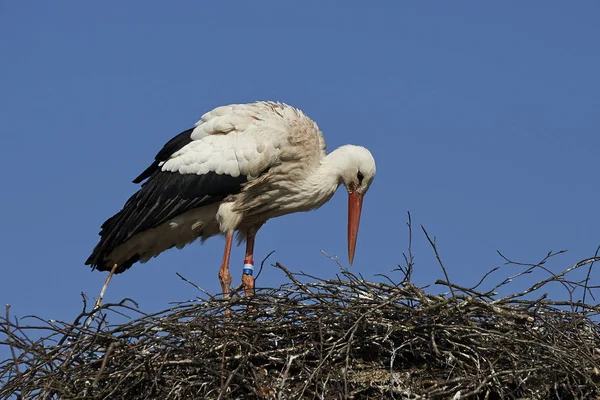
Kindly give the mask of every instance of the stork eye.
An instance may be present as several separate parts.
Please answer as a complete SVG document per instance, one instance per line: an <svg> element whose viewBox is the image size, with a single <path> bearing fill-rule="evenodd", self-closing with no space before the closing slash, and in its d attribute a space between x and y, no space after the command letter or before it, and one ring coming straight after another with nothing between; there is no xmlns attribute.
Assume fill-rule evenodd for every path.
<svg viewBox="0 0 600 400"><path fill-rule="evenodd" d="M359 185L361 185L364 178L364 176L361 171L358 171L357 176L357 180L358 178Z"/></svg>

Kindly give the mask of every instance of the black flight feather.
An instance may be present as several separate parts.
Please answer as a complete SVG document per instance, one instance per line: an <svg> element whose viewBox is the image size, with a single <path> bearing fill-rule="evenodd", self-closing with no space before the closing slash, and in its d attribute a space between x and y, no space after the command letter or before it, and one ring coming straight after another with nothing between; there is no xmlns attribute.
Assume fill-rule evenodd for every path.
<svg viewBox="0 0 600 400"><path fill-rule="evenodd" d="M186 130L169 140L157 154L153 163L137 177L132 182L138 184L152 175L156 171L160 170L159 163L168 160L174 153L181 149L192 141L191 134L195 128L191 128Z"/></svg>
<svg viewBox="0 0 600 400"><path fill-rule="evenodd" d="M170 140L155 157L155 162L137 177L133 182L138 183L148 178L137 192L128 199L122 210L104 222L101 227L99 242L85 264L102 271L112 269L112 265L107 265L107 258L115 248L131 239L134 235L158 226L175 217L193 209L221 201L229 195L236 194L241 191L243 184L247 182L247 177L243 175L236 177L211 171L201 175L193 174L182 174L178 172L161 171L159 163L168 159L171 155L192 141L190 136L193 129L188 129ZM136 254L117 268L116 273L123 272L139 260L140 255Z"/></svg>

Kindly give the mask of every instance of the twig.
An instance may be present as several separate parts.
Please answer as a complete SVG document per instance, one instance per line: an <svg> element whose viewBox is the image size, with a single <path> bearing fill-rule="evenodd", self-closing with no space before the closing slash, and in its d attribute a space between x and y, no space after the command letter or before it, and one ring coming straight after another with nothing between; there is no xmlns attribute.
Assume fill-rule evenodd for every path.
<svg viewBox="0 0 600 400"><path fill-rule="evenodd" d="M281 381L279 385L279 392L278 399L281 399L284 392L285 383L289 375L289 371L291 366L293 362L296 358L300 357L300 355L288 355L288 360L285 366L285 368L281 375L282 377Z"/></svg>
<svg viewBox="0 0 600 400"><path fill-rule="evenodd" d="M328 253L321 249L320 252L327 258L334 262L339 268L343 270L344 268L344 267L340 262L337 256L335 256L335 257L328 254Z"/></svg>
<svg viewBox="0 0 600 400"><path fill-rule="evenodd" d="M509 295L501 299L495 301L496 303L500 302L504 302L520 297L522 297L530 293L539 289L545 285L551 282L556 282L565 275L572 271L581 267L585 265L593 263L600 260L600 257L595 256L581 261L575 264L558 274L553 275L548 278L536 283L527 289L521 292ZM533 267L537 267L545 262L544 260ZM559 254L563 252L562 250L560 253L554 253Z"/></svg>
<svg viewBox="0 0 600 400"><path fill-rule="evenodd" d="M15 351L14 345L13 344L13 340L15 340L14 334L13 333L11 327L5 330L9 340L9 345L11 353L14 363L15 370L17 375L20 375L19 364ZM10 320L9 315L10 305L6 304L5 308L6 320L8 323Z"/></svg>
<svg viewBox="0 0 600 400"><path fill-rule="evenodd" d="M108 360L112 353L115 347L115 342L111 342L105 354L101 367L96 376L93 383L93 386L97 386L100 378L106 367L107 366Z"/></svg>
<svg viewBox="0 0 600 400"><path fill-rule="evenodd" d="M447 272L439 255L436 244L435 239L434 237L433 241L428 234L428 233L425 228L421 225L421 227L425 235L433 249L437 260L443 272L446 279L446 282L450 282L450 280ZM455 298L455 294L453 289L450 285L449 288L452 294L452 298Z"/></svg>
<svg viewBox="0 0 600 400"><path fill-rule="evenodd" d="M276 262L275 266L283 271L292 282L293 282L300 288L307 293L312 294L312 291L305 285L296 279L295 277L288 269L278 262Z"/></svg>
<svg viewBox="0 0 600 400"><path fill-rule="evenodd" d="M261 274L262 271L265 263L271 255L275 253L275 250L272 250L266 257L265 256L261 262L259 270L255 278L255 282L258 279Z"/></svg>
<svg viewBox="0 0 600 400"><path fill-rule="evenodd" d="M592 268L595 262L591 262L589 266L585 280L584 288L583 290L582 303L585 303L586 297L587 292L588 294L588 286ZM600 246L598 246L595 252L594 258L598 258L598 254L600 250ZM590 296L591 296L594 301L595 299L592 293L590 291Z"/></svg>
<svg viewBox="0 0 600 400"><path fill-rule="evenodd" d="M412 221L410 211L407 212L408 218L407 226L408 228L408 256L403 252L403 257L406 264L406 270L401 265L397 265L401 272L403 272L404 276L402 280L402 283L411 281L414 265L414 256L412 250Z"/></svg>
<svg viewBox="0 0 600 400"><path fill-rule="evenodd" d="M208 296L210 300L212 297L212 295L211 295L206 291L193 282L182 276L180 273L176 272L176 275L184 281L191 285L195 288L200 291L204 294Z"/></svg>
<svg viewBox="0 0 600 400"><path fill-rule="evenodd" d="M484 275L476 285L470 288L472 289L469 290L474 290L481 285L488 276L499 269L499 267L494 267L489 271L484 274ZM489 292L487 293L492 293L490 292Z"/></svg>
<svg viewBox="0 0 600 400"><path fill-rule="evenodd" d="M100 309L104 294L110 281L118 266L119 265L115 263L106 279L99 296L96 301L91 315L89 316L84 325L84 329L88 329L91 324L95 318L95 316Z"/></svg>

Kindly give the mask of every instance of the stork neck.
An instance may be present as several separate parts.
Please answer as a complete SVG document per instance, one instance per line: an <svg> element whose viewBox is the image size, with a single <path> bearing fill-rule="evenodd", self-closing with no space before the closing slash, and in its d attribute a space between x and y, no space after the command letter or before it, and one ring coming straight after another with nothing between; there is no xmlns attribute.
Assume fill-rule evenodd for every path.
<svg viewBox="0 0 600 400"><path fill-rule="evenodd" d="M313 172L308 180L308 185L307 192L310 192L310 196L314 200L316 200L316 207L319 207L329 200L336 191L342 182L342 178L341 175L344 163L345 162L343 153L337 149L324 157L318 167Z"/></svg>

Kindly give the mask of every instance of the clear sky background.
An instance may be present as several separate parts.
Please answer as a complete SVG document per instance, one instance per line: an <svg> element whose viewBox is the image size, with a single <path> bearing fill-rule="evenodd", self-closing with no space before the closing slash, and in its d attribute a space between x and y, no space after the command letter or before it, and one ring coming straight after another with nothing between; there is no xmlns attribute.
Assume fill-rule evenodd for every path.
<svg viewBox="0 0 600 400"><path fill-rule="evenodd" d="M354 270L373 280L379 273L401 278L393 271L407 245L406 212L411 211L414 225L415 281L422 286L443 276L419 227L422 223L436 239L451 280L462 285L474 284L486 271L503 263L496 249L517 260L533 263L551 249L570 251L549 264L556 271L593 254L600 241L598 162L600 115L600 7L597 2L408 2L392 1L212 2L204 1L52 2L0 1L0 158L2 162L0 245L0 304L11 303L13 314L72 320L81 310L80 292L96 298L106 276L83 265L97 241L100 224L116 212L137 188L130 182L151 163L155 154L169 138L192 126L203 113L219 105L275 99L299 107L320 124L331 149L348 142L369 147L377 160L378 174L365 200ZM334 277L339 268L320 253L321 248L347 265L346 196L342 190L318 211L271 220L257 235L256 254L259 261L273 249L272 261L322 277ZM195 298L197 291L174 275L177 271L214 294L221 290L217 276L224 240L215 237L202 246L198 242L180 251L172 250L115 278L107 290L106 301L134 298L145 312L166 308L170 302ZM257 286L275 287L286 281L280 270L267 266ZM244 248L234 248L231 267L235 285L240 282ZM498 279L521 270L511 265L496 273ZM514 288L521 288L540 276L530 276Z"/></svg>

